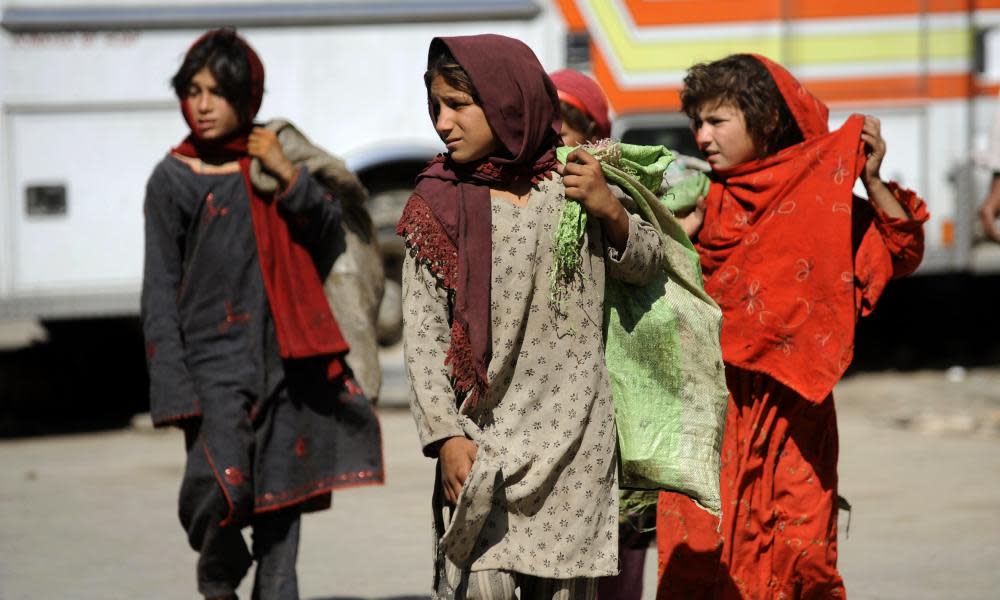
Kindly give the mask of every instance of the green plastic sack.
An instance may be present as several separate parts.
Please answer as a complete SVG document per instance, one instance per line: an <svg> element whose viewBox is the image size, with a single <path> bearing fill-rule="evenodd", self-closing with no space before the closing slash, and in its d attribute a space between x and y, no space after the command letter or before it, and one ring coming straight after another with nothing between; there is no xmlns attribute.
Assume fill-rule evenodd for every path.
<svg viewBox="0 0 1000 600"><path fill-rule="evenodd" d="M622 489L663 490L683 493L716 516L722 511L719 490L720 451L728 396L720 345L721 310L703 289L698 255L667 204L692 207L697 197L680 198L669 189L659 198L650 189L660 189L664 173L675 158L666 148L607 143L584 148L600 160L605 178L622 189L635 203L637 212L660 232L666 249L661 275L643 287L606 279L604 328L606 361L613 389L621 468L619 484ZM574 202L566 202L557 241L568 242L576 233L576 225L585 225L586 213ZM696 178L681 191L690 196L703 193L708 181ZM557 153L562 162L572 149L566 148ZM561 281L567 274L555 274L553 281Z"/></svg>

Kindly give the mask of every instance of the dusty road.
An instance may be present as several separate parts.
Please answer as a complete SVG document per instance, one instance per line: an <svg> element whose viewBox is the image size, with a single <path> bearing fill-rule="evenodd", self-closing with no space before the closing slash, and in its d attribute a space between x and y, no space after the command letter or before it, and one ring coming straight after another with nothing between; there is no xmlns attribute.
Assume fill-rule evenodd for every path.
<svg viewBox="0 0 1000 600"><path fill-rule="evenodd" d="M949 379L941 372L855 376L840 385L841 491L853 505L849 536L842 535L847 515L842 513L841 566L852 599L995 599L1000 585L1000 412L1000 370L984 370ZM40 599L195 598L193 558L175 517L175 501L181 469L182 441L177 432L136 429L0 442L0 600ZM354 490L335 496L333 510L306 517L299 567L302 597L315 600L417 598L428 596L430 539L429 508L432 463L420 456L410 415L399 409L386 408L382 415L389 481L384 488ZM646 579L651 583L656 575L650 551Z"/></svg>

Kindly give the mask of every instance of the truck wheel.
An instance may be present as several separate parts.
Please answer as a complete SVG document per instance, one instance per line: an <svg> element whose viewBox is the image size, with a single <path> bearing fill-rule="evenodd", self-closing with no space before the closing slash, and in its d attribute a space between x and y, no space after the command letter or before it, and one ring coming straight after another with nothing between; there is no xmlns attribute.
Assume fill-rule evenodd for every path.
<svg viewBox="0 0 1000 600"><path fill-rule="evenodd" d="M369 193L368 208L377 236L385 274L385 290L378 317L377 330L379 345L388 346L398 343L402 337L402 304L401 277L405 249L402 239L396 235L395 230L405 205L411 194L416 176L426 165L431 156L377 165L358 174Z"/></svg>
<svg viewBox="0 0 1000 600"><path fill-rule="evenodd" d="M402 319L403 319L401 302L402 294L400 282L387 277L385 284L383 299L380 305L377 323L377 336L379 344L383 346L390 346L398 343L402 335Z"/></svg>
<svg viewBox="0 0 1000 600"><path fill-rule="evenodd" d="M379 345L388 346L398 343L402 336L403 317L402 310L401 273L405 250L402 240L395 234L395 229L411 190L405 187L396 187L373 192L370 197L369 205L378 240L386 278L384 295L380 307L377 325Z"/></svg>

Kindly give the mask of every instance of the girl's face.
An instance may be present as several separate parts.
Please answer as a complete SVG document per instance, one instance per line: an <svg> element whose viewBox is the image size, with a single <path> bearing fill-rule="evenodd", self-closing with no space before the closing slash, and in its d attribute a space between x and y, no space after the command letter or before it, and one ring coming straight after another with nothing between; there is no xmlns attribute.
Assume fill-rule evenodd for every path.
<svg viewBox="0 0 1000 600"><path fill-rule="evenodd" d="M691 123L697 144L714 170L730 168L742 163L756 159L758 155L756 147L747 130L744 115L740 109L729 103L703 106L699 108L697 117Z"/></svg>
<svg viewBox="0 0 1000 600"><path fill-rule="evenodd" d="M458 163L467 163L476 161L494 154L499 147L499 143L490 126L482 109L470 95L453 87L439 74L432 79L430 90L431 100L435 116L435 128L440 138L445 142L452 160Z"/></svg>
<svg viewBox="0 0 1000 600"><path fill-rule="evenodd" d="M191 121L197 136L202 139L211 140L223 138L237 130L239 126L239 118L235 109L223 95L210 70L206 65L193 76L188 88L187 96L184 100L187 115Z"/></svg>
<svg viewBox="0 0 1000 600"><path fill-rule="evenodd" d="M572 127L563 119L561 127L561 137L563 145L569 147L573 147L582 145L590 141L586 138L585 134Z"/></svg>

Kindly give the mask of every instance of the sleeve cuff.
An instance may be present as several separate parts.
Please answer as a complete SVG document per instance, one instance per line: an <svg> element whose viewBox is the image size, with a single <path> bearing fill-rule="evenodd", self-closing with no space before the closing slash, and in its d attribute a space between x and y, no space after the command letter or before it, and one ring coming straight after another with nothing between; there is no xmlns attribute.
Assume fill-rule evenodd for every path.
<svg viewBox="0 0 1000 600"><path fill-rule="evenodd" d="M274 196L274 199L279 202L294 194L300 186L300 181L309 174L305 172L306 168L304 165L296 169L292 179L287 186L283 187L279 186Z"/></svg>
<svg viewBox="0 0 1000 600"><path fill-rule="evenodd" d="M889 190L907 213L910 217L904 218L895 218L888 215L874 202L869 203L881 224L892 226L897 226L910 224L915 225L921 225L928 220L929 216L925 202L912 190L903 187L893 181L886 183Z"/></svg>
<svg viewBox="0 0 1000 600"><path fill-rule="evenodd" d="M438 458L441 446L449 439L456 437L468 438L460 428L457 431L444 434L435 435L430 441L425 441L423 448L424 455L430 458Z"/></svg>
<svg viewBox="0 0 1000 600"><path fill-rule="evenodd" d="M638 223L642 218L637 215L629 213L629 231L624 250L620 252L610 244L607 245L608 249L608 256L609 260L617 264L627 263L635 253L635 251Z"/></svg>

